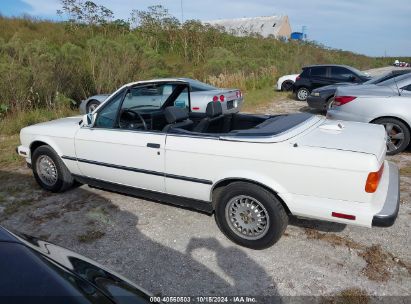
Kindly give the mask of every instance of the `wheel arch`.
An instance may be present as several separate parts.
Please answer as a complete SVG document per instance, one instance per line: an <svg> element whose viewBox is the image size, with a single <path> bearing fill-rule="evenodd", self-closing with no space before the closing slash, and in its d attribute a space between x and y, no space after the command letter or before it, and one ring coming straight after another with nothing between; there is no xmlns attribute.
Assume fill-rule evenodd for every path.
<svg viewBox="0 0 411 304"><path fill-rule="evenodd" d="M409 123L405 120L397 116L385 115L386 116L381 116L373 119L369 122L372 123L376 123L374 122L380 119L395 119L400 121L407 127L411 134L411 127Z"/></svg>
<svg viewBox="0 0 411 304"><path fill-rule="evenodd" d="M30 158L32 157L33 153L37 148L41 146L46 145L52 148L59 156L61 155L61 151L57 148L57 145L50 141L44 138L37 138L31 142L29 147L30 151Z"/></svg>
<svg viewBox="0 0 411 304"><path fill-rule="evenodd" d="M216 201L216 200L223 189L228 185L235 182L243 182L252 184L256 185L265 189L277 197L277 198L281 203L285 210L286 210L287 214L291 214L291 212L288 206L283 197L281 197L281 196L278 191L277 191L271 187L261 182L252 179L246 178L233 177L231 178L226 178L222 179L212 185L210 196L213 207L214 209Z"/></svg>

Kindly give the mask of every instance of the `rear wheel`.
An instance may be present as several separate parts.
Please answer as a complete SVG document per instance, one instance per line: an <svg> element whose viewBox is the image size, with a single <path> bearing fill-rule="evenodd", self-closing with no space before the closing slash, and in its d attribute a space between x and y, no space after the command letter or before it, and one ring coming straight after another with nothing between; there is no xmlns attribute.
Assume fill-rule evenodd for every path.
<svg viewBox="0 0 411 304"><path fill-rule="evenodd" d="M299 101L303 101L307 100L309 94L309 90L307 88L303 87L302 87L298 89L296 93L296 96Z"/></svg>
<svg viewBox="0 0 411 304"><path fill-rule="evenodd" d="M218 226L223 233L230 239L236 243L243 246L254 249L263 249L269 247L277 242L282 235L288 224L288 217L284 208L279 200L274 194L263 188L253 184L242 182L235 182L225 187L218 196L215 209L215 218Z"/></svg>
<svg viewBox="0 0 411 304"><path fill-rule="evenodd" d="M57 154L50 146L45 145L39 147L33 152L32 159L32 168L34 176L37 182L40 186L46 190L53 192L62 192L73 186L74 181L71 174L65 165Z"/></svg>
<svg viewBox="0 0 411 304"><path fill-rule="evenodd" d="M291 91L293 87L293 84L295 84L291 81L284 81L281 85L281 91Z"/></svg>
<svg viewBox="0 0 411 304"><path fill-rule="evenodd" d="M100 102L96 100L92 100L87 103L87 108L86 106L87 113L90 113L94 111L100 104Z"/></svg>
<svg viewBox="0 0 411 304"><path fill-rule="evenodd" d="M387 135L387 142L386 140L387 148L387 155L394 155L403 151L407 148L410 143L410 131L408 127L401 121L397 119L393 118L382 118L374 121L373 123L383 125L386 131Z"/></svg>

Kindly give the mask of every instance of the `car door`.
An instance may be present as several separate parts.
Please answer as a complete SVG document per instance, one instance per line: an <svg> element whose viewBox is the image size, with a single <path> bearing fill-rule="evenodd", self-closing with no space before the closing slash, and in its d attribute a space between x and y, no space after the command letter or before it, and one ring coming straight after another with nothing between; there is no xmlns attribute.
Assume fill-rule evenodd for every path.
<svg viewBox="0 0 411 304"><path fill-rule="evenodd" d="M147 110L151 107L156 110L160 104L155 92L146 87L134 93L127 88L123 89L110 99L96 114L95 124L91 127L82 127L76 135L75 142L76 156L79 168L84 176L99 180L153 191L164 192L164 172L165 168L164 159L165 133L135 128L138 122L122 127L119 123L119 113L128 108L145 105ZM149 92L144 99L143 91Z"/></svg>
<svg viewBox="0 0 411 304"><path fill-rule="evenodd" d="M312 87L311 90L320 87L330 84L330 80L327 75L328 75L328 67L320 66L316 67L312 67L310 73L310 79Z"/></svg>

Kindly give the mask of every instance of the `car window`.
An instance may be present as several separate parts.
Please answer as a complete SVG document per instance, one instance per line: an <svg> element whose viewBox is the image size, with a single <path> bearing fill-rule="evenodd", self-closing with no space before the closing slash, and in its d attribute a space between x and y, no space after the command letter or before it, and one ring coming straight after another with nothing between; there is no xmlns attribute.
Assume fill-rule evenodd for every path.
<svg viewBox="0 0 411 304"><path fill-rule="evenodd" d="M118 110L122 99L124 94L124 90L115 96L106 106L105 105L101 111L99 111L95 122L94 127L101 128L113 128L116 120Z"/></svg>
<svg viewBox="0 0 411 304"><path fill-rule="evenodd" d="M331 78L338 80L345 81L350 81L352 77L357 77L354 73L346 68L342 67L331 67Z"/></svg>
<svg viewBox="0 0 411 304"><path fill-rule="evenodd" d="M188 109L189 107L189 96L187 88L186 89L182 91L175 101L174 104L175 107L186 108Z"/></svg>
<svg viewBox="0 0 411 304"><path fill-rule="evenodd" d="M314 77L326 77L326 72L327 68L325 67L315 67L311 68L311 76Z"/></svg>
<svg viewBox="0 0 411 304"><path fill-rule="evenodd" d="M187 81L190 83L190 88L191 92L206 91L215 90L219 89L213 86L196 80L191 80L191 79Z"/></svg>
<svg viewBox="0 0 411 304"><path fill-rule="evenodd" d="M411 78L411 76L408 72L407 74L400 75L395 77L393 77L389 79L379 83L376 85L384 86L388 86L395 85L396 81L398 83L401 81L406 80L410 78Z"/></svg>
<svg viewBox="0 0 411 304"><path fill-rule="evenodd" d="M404 87L400 88L403 90L407 91L411 91L411 84L409 85L408 85Z"/></svg>
<svg viewBox="0 0 411 304"><path fill-rule="evenodd" d="M173 90L172 86L168 84L150 84L148 85L139 86L131 88L127 93L121 108L122 110L127 109L148 109L146 108L155 109L160 109L162 105L167 99L171 94Z"/></svg>

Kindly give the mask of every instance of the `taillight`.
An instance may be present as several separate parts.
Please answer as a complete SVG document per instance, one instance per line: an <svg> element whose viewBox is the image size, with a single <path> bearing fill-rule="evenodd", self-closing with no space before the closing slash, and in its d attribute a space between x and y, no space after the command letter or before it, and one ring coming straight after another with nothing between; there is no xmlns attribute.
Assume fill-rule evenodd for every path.
<svg viewBox="0 0 411 304"><path fill-rule="evenodd" d="M333 106L340 106L348 103L352 101L357 98L354 96L336 96L334 99Z"/></svg>
<svg viewBox="0 0 411 304"><path fill-rule="evenodd" d="M213 98L213 102L217 102L218 100L218 96L214 96Z"/></svg>
<svg viewBox="0 0 411 304"><path fill-rule="evenodd" d="M368 193L374 193L377 189L382 175L384 170L384 162L377 172L371 172L369 173L366 181L365 190Z"/></svg>
<svg viewBox="0 0 411 304"><path fill-rule="evenodd" d="M299 74L296 78L296 81L301 79L300 75Z"/></svg>
<svg viewBox="0 0 411 304"><path fill-rule="evenodd" d="M219 102L224 102L225 98L225 96L224 95L220 95L219 100L221 101Z"/></svg>

